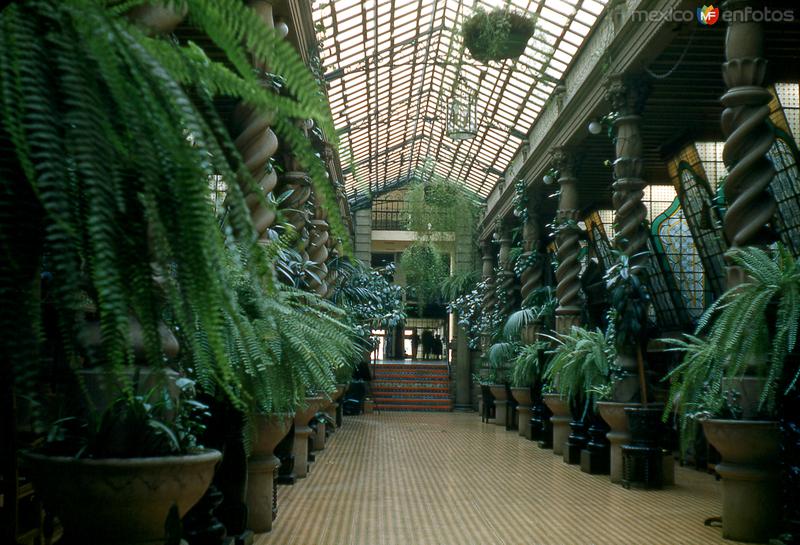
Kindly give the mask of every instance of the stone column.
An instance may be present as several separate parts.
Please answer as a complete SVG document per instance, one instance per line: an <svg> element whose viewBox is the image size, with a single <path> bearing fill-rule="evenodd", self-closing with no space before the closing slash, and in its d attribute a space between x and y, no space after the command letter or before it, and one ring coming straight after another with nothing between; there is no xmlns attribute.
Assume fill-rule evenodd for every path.
<svg viewBox="0 0 800 545"><path fill-rule="evenodd" d="M564 149L558 148L553 153L553 159L559 172L558 182L560 186L559 203L556 219L558 225L556 234L557 254L559 265L556 272L557 284L556 292L559 304L556 310L556 328L559 333L568 333L573 326L580 324L582 303L581 297L580 268L578 257L580 250L580 230L577 224L579 218L577 180L574 175L574 157Z"/></svg>
<svg viewBox="0 0 800 545"><path fill-rule="evenodd" d="M488 315L493 312L497 302L495 290L494 267L494 257L492 254L492 245L490 241L485 241L481 244L482 260L482 279L486 284L486 289L483 298L483 313ZM485 352L488 348L488 333L482 334L482 348Z"/></svg>
<svg viewBox="0 0 800 545"><path fill-rule="evenodd" d="M516 291L512 260L510 258L510 252L512 244L511 228L505 224L501 229L500 248L498 254L498 265L501 269L496 284L496 292L498 300L498 304L502 305L502 315L506 319L513 311L516 301Z"/></svg>
<svg viewBox="0 0 800 545"><path fill-rule="evenodd" d="M521 300L523 301L535 290L543 285L543 278L544 272L540 248L542 235L540 225L540 220L538 210L534 203L529 202L527 209L527 217L523 227L523 258L527 260L530 256L539 255L539 260L535 263L525 268L521 275L521 283L520 290Z"/></svg>
<svg viewBox="0 0 800 545"><path fill-rule="evenodd" d="M647 215L647 209L643 202L643 193L646 183L642 178L643 161L642 156L641 119L640 115L645 97L643 85L637 81L614 77L609 82L607 93L613 109L617 116L613 121L615 150L613 193L613 204L616 210L614 246L630 257L647 251L648 232L644 225ZM638 257L635 264L644 265L646 257Z"/></svg>
<svg viewBox="0 0 800 545"><path fill-rule="evenodd" d="M721 100L725 108L721 117L721 126L726 138L723 151L723 160L729 173L724 188L728 208L724 220L724 233L733 248L770 243L773 239L766 227L773 217L776 207L775 199L766 191L775 174L774 168L766 155L774 141L774 136L767 124L771 95L763 86L768 61L763 56L763 29L761 23L749 20L746 8L753 7L754 2L735 0L725 3L724 9L733 15L727 30L725 47L726 61L723 65L723 77L728 88ZM744 280L739 267L728 267L728 286L732 287Z"/></svg>
<svg viewBox="0 0 800 545"><path fill-rule="evenodd" d="M638 256L631 260L635 272L643 270L649 258L642 254L648 250L647 243L649 235L644 223L647 217L647 210L643 200L646 183L642 177L643 163L642 156L641 117L645 96L645 87L640 81L616 76L608 82L607 95L616 116L613 122L615 134L615 152L613 192L613 204L616 210L614 246L628 256ZM638 396L637 362L635 346L627 350L619 350L617 362L630 378L619 383L615 394L619 401L629 402Z"/></svg>

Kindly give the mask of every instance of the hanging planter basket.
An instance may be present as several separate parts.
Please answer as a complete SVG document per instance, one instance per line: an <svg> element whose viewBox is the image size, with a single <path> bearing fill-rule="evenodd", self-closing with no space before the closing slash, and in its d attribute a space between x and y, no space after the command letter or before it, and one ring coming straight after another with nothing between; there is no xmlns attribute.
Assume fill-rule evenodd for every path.
<svg viewBox="0 0 800 545"><path fill-rule="evenodd" d="M498 61L519 57L524 51L535 30L535 19L506 9L497 8L489 12L479 9L463 23L462 34L465 45L473 58L481 62Z"/></svg>

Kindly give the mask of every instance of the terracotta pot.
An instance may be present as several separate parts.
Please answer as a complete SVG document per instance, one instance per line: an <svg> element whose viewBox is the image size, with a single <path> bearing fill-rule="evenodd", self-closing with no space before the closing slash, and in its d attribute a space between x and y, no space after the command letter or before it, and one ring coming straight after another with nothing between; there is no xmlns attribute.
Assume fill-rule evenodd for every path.
<svg viewBox="0 0 800 545"><path fill-rule="evenodd" d="M518 432L520 436L527 437L530 435L530 421L532 414L531 410L532 402L531 387L515 387L510 389L514 398L518 404L517 408L518 418Z"/></svg>
<svg viewBox="0 0 800 545"><path fill-rule="evenodd" d="M505 426L507 422L507 414L508 394L505 384L494 384L489 386L490 390L494 397L495 409L495 416L494 423L499 426Z"/></svg>
<svg viewBox="0 0 800 545"><path fill-rule="evenodd" d="M310 421L328 399L319 396L305 399L305 406L298 408L294 418L295 429L294 450L294 471L297 478L306 478L308 471L308 439L312 431L308 424Z"/></svg>
<svg viewBox="0 0 800 545"><path fill-rule="evenodd" d="M248 478L246 502L249 514L248 519L249 528L258 533L272 530L274 496L273 477L275 469L280 466L280 461L273 453L275 448L290 430L294 416L290 414L284 415L260 415L254 415L255 425L251 454L248 463Z"/></svg>
<svg viewBox="0 0 800 545"><path fill-rule="evenodd" d="M192 455L139 458L82 459L27 453L25 457L29 464L36 491L60 519L68 536L76 543L112 545L150 545L163 544L165 540L165 523L171 508L175 504L181 517L201 498L211 482L216 464L221 458L221 452L214 450L207 450Z"/></svg>
<svg viewBox="0 0 800 545"><path fill-rule="evenodd" d="M780 430L776 421L706 419L701 421L707 440L721 453L722 461L715 468L722 479L723 506L722 511L723 538L745 542L766 542L778 526L781 509L779 489L779 458Z"/></svg>
<svg viewBox="0 0 800 545"><path fill-rule="evenodd" d="M622 453L621 446L629 442L631 437L630 436L627 416L625 412L625 407L637 407L641 404L633 403L625 403L605 401L597 404L600 415L611 429L606 436L610 443L610 478L613 483L621 483L623 475Z"/></svg>
<svg viewBox="0 0 800 545"><path fill-rule="evenodd" d="M544 394L543 397L544 402L554 415L550 418L553 428L553 453L557 455L563 455L565 442L566 443L570 433L569 424L571 420L571 413L568 401L557 394Z"/></svg>

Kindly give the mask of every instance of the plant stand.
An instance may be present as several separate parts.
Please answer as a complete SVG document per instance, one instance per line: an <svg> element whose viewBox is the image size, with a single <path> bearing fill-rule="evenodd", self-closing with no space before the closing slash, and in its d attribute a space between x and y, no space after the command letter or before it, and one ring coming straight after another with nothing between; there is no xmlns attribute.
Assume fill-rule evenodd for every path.
<svg viewBox="0 0 800 545"><path fill-rule="evenodd" d="M506 409L506 425L505 427L506 431L518 430L518 415L517 408L518 404L516 400L513 396L510 387L506 384L506 396L507 400Z"/></svg>
<svg viewBox="0 0 800 545"><path fill-rule="evenodd" d="M581 452L580 462L582 471L591 474L609 474L610 470L610 446L606 436L609 428L599 415L593 415L590 421L591 425L588 430L589 440L584 448Z"/></svg>
<svg viewBox="0 0 800 545"><path fill-rule="evenodd" d="M274 449L274 454L279 458L280 462L276 483L280 485L294 485L296 481L296 475L294 472L294 444L295 440L294 425L293 421L287 434Z"/></svg>
<svg viewBox="0 0 800 545"><path fill-rule="evenodd" d="M580 414L581 410L579 406L575 406L572 411L573 418L568 424L571 432L568 437L563 452L563 458L565 463L572 465L581 463L581 452L586 445L589 439L586 432L587 427L582 415Z"/></svg>
<svg viewBox="0 0 800 545"><path fill-rule="evenodd" d="M552 413L550 420L552 427L552 447L554 455L563 455L564 449L569 433L569 424L571 419L571 415L567 401L563 399L557 394L544 394L543 400Z"/></svg>
<svg viewBox="0 0 800 545"><path fill-rule="evenodd" d="M309 426L309 422L315 415L321 406L326 400L322 397L315 397L305 399L306 406L303 408L298 408L294 418L295 429L294 452L294 472L297 478L305 478L308 473L309 440L312 430Z"/></svg>
<svg viewBox="0 0 800 545"><path fill-rule="evenodd" d="M315 451L319 451L325 449L326 435L326 422L320 418L317 422L316 428L314 431L312 438L312 449Z"/></svg>
<svg viewBox="0 0 800 545"><path fill-rule="evenodd" d="M720 452L723 461L716 466L716 471L722 478L723 507L722 512L722 532L724 538L743 542L765 542L777 531L781 513L780 504L779 453L780 433L777 421L735 420L708 419L701 422L709 442Z"/></svg>
<svg viewBox="0 0 800 545"><path fill-rule="evenodd" d="M520 388L512 388L511 391L518 404L516 409L518 416L517 420L518 424L519 435L530 439L532 408L532 396L530 387L522 387Z"/></svg>
<svg viewBox="0 0 800 545"><path fill-rule="evenodd" d="M548 449L553 449L553 429L551 421L552 413L541 399L534 405L534 413L531 419L531 439L538 442L539 448Z"/></svg>
<svg viewBox="0 0 800 545"><path fill-rule="evenodd" d="M628 417L631 439L631 443L622 445L623 473L622 486L628 488L659 489L663 487L664 476L663 463L663 452L659 445L659 439L661 432L661 408L640 406L642 407L626 407L625 412Z"/></svg>
<svg viewBox="0 0 800 545"><path fill-rule="evenodd" d="M493 417L494 419L495 400L490 388L488 385L481 385L481 394L480 413L482 422L486 423L490 422Z"/></svg>
<svg viewBox="0 0 800 545"><path fill-rule="evenodd" d="M248 468L247 506L249 515L249 528L258 533L271 531L274 517L273 510L276 503L274 476L280 464L280 459L273 454L275 448L291 429L292 416L266 415L256 415L255 420L255 431Z"/></svg>
<svg viewBox="0 0 800 545"><path fill-rule="evenodd" d="M504 384L489 385L490 391L494 398L495 414L494 424L500 426L506 426L507 420L508 393Z"/></svg>
<svg viewBox="0 0 800 545"><path fill-rule="evenodd" d="M613 402L606 401L597 403L600 415L610 428L606 436L610 444L610 480L614 483L621 483L623 478L622 449L622 445L630 442L631 437L629 432L628 419L624 409L627 407L637 407L641 404Z"/></svg>

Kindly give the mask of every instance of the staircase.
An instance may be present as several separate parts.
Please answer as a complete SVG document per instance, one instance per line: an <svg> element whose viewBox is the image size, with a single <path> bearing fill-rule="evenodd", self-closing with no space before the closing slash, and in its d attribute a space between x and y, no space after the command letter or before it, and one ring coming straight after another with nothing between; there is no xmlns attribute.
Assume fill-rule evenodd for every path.
<svg viewBox="0 0 800 545"><path fill-rule="evenodd" d="M445 362L438 363L378 364L373 367L372 391L376 409L383 410L443 411L452 411L452 405L448 368Z"/></svg>

